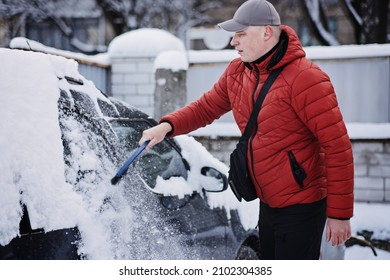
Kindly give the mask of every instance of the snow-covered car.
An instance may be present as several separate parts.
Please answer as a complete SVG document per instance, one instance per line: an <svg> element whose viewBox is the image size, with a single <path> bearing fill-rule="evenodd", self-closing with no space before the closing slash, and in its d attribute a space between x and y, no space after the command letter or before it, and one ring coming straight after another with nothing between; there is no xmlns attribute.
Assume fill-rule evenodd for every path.
<svg viewBox="0 0 390 280"><path fill-rule="evenodd" d="M138 146L138 142L143 130L156 124L155 120L130 105L104 94L78 72L78 62L58 56L4 48L0 50L0 57L2 62L0 80L0 170L0 259L256 259L259 253L257 223L258 203L238 203L228 186L226 178L227 166L210 155L201 144L191 137L183 136L165 140L149 151L143 151L116 185L111 183L112 178Z"/></svg>

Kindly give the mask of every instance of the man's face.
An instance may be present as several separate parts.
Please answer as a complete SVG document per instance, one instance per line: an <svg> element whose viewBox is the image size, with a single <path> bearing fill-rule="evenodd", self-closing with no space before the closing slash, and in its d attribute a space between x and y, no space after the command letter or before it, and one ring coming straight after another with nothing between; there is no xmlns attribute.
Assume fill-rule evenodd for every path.
<svg viewBox="0 0 390 280"><path fill-rule="evenodd" d="M250 26L242 31L236 32L233 37L230 43L237 50L239 55L240 55L243 62L252 62L256 60L262 56L267 52L265 33L265 26Z"/></svg>

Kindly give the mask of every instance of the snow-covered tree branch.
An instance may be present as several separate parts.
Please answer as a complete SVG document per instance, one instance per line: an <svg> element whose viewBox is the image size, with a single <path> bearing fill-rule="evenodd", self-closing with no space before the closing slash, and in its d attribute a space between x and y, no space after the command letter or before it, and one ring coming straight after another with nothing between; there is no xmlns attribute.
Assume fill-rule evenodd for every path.
<svg viewBox="0 0 390 280"><path fill-rule="evenodd" d="M106 50L106 46L95 46L81 42L80 39L75 37L73 29L64 18L60 11L58 10L56 4L60 1L56 0L52 1L42 0L0 0L0 18L4 19L8 22L10 22L8 32L10 38L20 35L24 36L24 29L28 21L37 23L47 21L56 25L63 35L69 38L70 44L79 50L85 53L94 53L104 51Z"/></svg>
<svg viewBox="0 0 390 280"><path fill-rule="evenodd" d="M354 28L356 41L360 44L377 43L385 43L388 41L387 32L389 4L389 0L383 0L379 1L371 0L343 0L342 2L347 15L351 22Z"/></svg>
<svg viewBox="0 0 390 280"><path fill-rule="evenodd" d="M114 25L115 30L118 35L126 31L146 27L160 28L171 32L182 39L188 29L196 25L208 23L213 19L206 15L205 11L215 8L221 7L223 1L219 0L188 0L184 1L180 0L97 0L98 5L102 7L106 15Z"/></svg>
<svg viewBox="0 0 390 280"><path fill-rule="evenodd" d="M326 45L338 45L340 44L333 34L331 34L327 28L326 20L324 14L323 8L321 0L303 0L303 6L304 10L307 14L313 28L314 33L321 42Z"/></svg>

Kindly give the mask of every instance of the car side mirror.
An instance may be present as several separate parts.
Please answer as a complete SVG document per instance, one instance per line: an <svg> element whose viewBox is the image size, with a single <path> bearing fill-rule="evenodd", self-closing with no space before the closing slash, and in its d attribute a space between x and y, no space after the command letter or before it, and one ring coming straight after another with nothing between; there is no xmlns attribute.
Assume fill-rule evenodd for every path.
<svg viewBox="0 0 390 280"><path fill-rule="evenodd" d="M228 187L228 183L227 176L218 170L212 167L210 167L206 166L201 168L201 174L205 176L203 178L202 176L202 181L201 181L203 189L208 192L221 192L227 189Z"/></svg>

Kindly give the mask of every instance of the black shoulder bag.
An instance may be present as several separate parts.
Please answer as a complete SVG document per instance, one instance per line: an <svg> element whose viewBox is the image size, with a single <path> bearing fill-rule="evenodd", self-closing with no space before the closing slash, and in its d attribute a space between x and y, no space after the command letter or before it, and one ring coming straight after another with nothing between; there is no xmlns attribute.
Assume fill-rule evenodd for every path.
<svg viewBox="0 0 390 280"><path fill-rule="evenodd" d="M255 103L250 117L243 134L240 138L238 143L230 156L230 167L228 181L231 189L239 201L243 199L247 201L251 201L258 198L255 188L249 174L248 167L247 153L248 149L248 140L257 124L257 118L263 102L268 91L275 80L282 70L282 67L277 69L273 70L265 82Z"/></svg>

